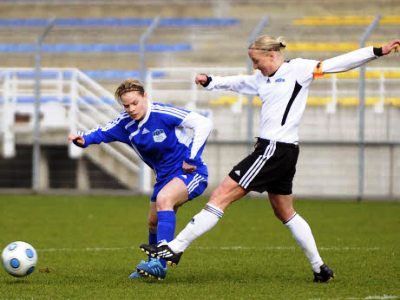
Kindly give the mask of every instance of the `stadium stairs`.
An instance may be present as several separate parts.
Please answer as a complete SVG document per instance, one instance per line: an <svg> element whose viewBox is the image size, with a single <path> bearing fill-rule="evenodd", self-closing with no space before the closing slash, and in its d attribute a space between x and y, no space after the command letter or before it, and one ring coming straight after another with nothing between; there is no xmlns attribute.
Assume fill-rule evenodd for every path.
<svg viewBox="0 0 400 300"><path fill-rule="evenodd" d="M40 138L42 147L48 147L49 151L44 151L40 161L42 171L40 181L41 189L47 189L51 186L50 181L49 166L52 156L61 157L58 152L50 151L52 147L65 145L68 132L85 131L96 127L100 124L104 124L118 115L119 111L111 94L94 81L81 72L75 69L43 69L41 85L40 124ZM0 84L2 125L1 130L3 157L12 159L17 153L19 146L27 147L33 144L35 89L34 73L32 69L1 69ZM77 178L76 186L81 190L89 190L92 186L90 176L91 165L85 160L79 159L82 155L120 183L117 186L136 191L139 171L138 160L129 146L117 143L110 144L102 144L97 147L91 147L84 151L73 145L69 145L69 156L78 159L76 164Z"/></svg>
<svg viewBox="0 0 400 300"><path fill-rule="evenodd" d="M398 27L396 15L400 9L400 3L394 0L386 1L305 0L298 3L291 0L272 1L252 0L230 0L214 1L210 0L136 1L116 0L112 1L98 0L76 1L51 1L20 0L16 1L1 1L0 6L0 19L11 21L26 19L37 20L43 21L54 17L58 20L75 19L96 21L139 19L151 20L157 16L163 19L185 20L190 19L203 19L235 20L239 22L216 26L195 25L159 26L149 40L147 44L170 45L190 45L190 50L176 51L146 52L146 67L150 69L183 67L200 68L206 72L208 68L237 67L246 69L248 62L247 54L248 38L263 17L268 16L270 21L260 33L286 37L288 44L286 58L302 57L316 59L324 59L355 49L371 18L379 14L383 17L382 22L369 38L368 43L378 45L398 36ZM101 51L97 47L85 52L45 52L42 56L42 67L75 68L92 77L111 94L119 83L125 77L137 77L140 68L139 53L134 51ZM43 43L50 45L137 45L147 26L103 26L83 24L76 26L56 25ZM340 112L329 116L324 115L327 100L310 98L314 102L312 108L306 112L303 137L319 139L334 130L335 136L356 136L357 127L354 123L355 103L345 107L339 100ZM233 136L220 131L228 127L240 132L239 139L246 138L246 112L229 116L230 107L225 104L213 108L218 130L213 137L222 138ZM5 45L34 44L43 30L43 26L5 26L0 26L0 43ZM34 67L34 52L0 52L1 67L15 67L30 68ZM361 24L358 20L348 20L347 24L327 24L315 23L311 27L299 21L320 17L335 16L339 18L362 15L370 17ZM217 163L223 165L211 172L210 187L222 174L232 163L221 158ZM398 56L394 55L369 64L370 67L390 67L398 65ZM65 135L69 130L64 127L64 133L57 137L49 133L46 143L66 146ZM399 109L391 103L390 112L386 111L377 117L373 111L370 116L370 120L382 120ZM17 141L29 141L29 134L21 134ZM93 154L100 165L106 159L99 154ZM316 86L313 91L317 93L329 89ZM88 180L83 178L80 182L84 189ZM319 186L316 177L315 186L303 190L308 191ZM190 94L187 90L183 99L190 98ZM158 78L163 79L166 74L160 73ZM349 185L350 193L354 190L354 185ZM229 145L229 151L237 149ZM258 119L256 115L254 121L255 127ZM128 183L118 182L125 187ZM207 159L212 163L213 156ZM159 102L164 99L153 98ZM97 161L92 157L89 161ZM87 127L94 125L87 123Z"/></svg>

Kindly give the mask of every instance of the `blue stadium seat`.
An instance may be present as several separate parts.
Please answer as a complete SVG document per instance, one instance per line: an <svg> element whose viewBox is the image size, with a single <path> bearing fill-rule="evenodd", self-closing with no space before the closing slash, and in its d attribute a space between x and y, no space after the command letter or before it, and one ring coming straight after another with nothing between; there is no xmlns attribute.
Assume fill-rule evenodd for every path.
<svg viewBox="0 0 400 300"><path fill-rule="evenodd" d="M61 43L57 44L42 44L42 52L47 53L80 53L103 52L139 52L140 48L139 44L107 44L103 43L89 44L70 44ZM149 44L145 46L145 52L173 52L192 51L192 45L185 43L179 43L177 44ZM7 53L32 53L36 51L36 44L23 44L0 44L0 52Z"/></svg>
<svg viewBox="0 0 400 300"><path fill-rule="evenodd" d="M63 19L55 19L55 26L114 26L148 26L152 23L153 19L149 18L90 18L86 19L68 18ZM190 26L230 26L239 24L240 20L236 18L165 18L160 20L159 26L185 27ZM0 19L0 27L32 27L45 26L49 23L47 19Z"/></svg>

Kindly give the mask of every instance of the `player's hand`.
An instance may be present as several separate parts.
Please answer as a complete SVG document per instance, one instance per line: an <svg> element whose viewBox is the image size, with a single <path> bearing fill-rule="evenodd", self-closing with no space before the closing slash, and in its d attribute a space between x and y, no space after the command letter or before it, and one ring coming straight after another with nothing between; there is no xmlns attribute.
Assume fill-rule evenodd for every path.
<svg viewBox="0 0 400 300"><path fill-rule="evenodd" d="M73 142L75 145L82 146L85 144L85 140L82 136L75 134L69 134L68 136L68 140L69 142Z"/></svg>
<svg viewBox="0 0 400 300"><path fill-rule="evenodd" d="M187 173L191 173L195 171L196 171L197 167L198 166L192 165L191 165L187 163L184 161L182 165L182 169Z"/></svg>
<svg viewBox="0 0 400 300"><path fill-rule="evenodd" d="M195 79L195 83L198 84L199 84L203 85L207 83L208 78L207 74L200 74L196 75Z"/></svg>
<svg viewBox="0 0 400 300"><path fill-rule="evenodd" d="M389 54L390 53L394 50L395 52L399 52L400 50L400 39L396 39L396 40L391 41L382 47L382 54L385 55Z"/></svg>

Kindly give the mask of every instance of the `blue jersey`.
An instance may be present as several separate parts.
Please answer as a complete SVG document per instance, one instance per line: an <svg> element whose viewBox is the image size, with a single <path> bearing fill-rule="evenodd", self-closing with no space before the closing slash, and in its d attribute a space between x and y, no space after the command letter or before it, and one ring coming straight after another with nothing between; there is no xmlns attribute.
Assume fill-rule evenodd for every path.
<svg viewBox="0 0 400 300"><path fill-rule="evenodd" d="M84 148L91 144L107 143L117 141L125 143L131 146L139 156L156 174L156 178L157 182L161 181L182 170L182 164L184 161L189 164L197 166L197 172L207 175L207 168L201 157L207 138L211 130L211 121L207 118L197 113L174 107L170 105L149 102L147 113L143 119L139 121L132 119L126 112L122 112L118 117L103 127L99 127L83 134L85 141Z"/></svg>

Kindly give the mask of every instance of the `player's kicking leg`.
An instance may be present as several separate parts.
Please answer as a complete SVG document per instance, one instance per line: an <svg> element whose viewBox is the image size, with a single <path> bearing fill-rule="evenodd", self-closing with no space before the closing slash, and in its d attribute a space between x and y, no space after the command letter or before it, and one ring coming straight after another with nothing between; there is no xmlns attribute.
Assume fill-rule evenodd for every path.
<svg viewBox="0 0 400 300"><path fill-rule="evenodd" d="M142 244L139 249L151 256L165 259L169 265L177 265L185 249L196 239L214 227L223 216L225 210L230 204L246 195L248 192L241 187L227 175L221 184L220 184L212 194L210 200L202 210L196 215L192 219L186 226L177 236L175 239L168 243L160 241L160 243L155 246L154 245Z"/></svg>

